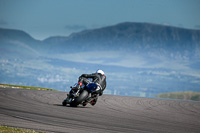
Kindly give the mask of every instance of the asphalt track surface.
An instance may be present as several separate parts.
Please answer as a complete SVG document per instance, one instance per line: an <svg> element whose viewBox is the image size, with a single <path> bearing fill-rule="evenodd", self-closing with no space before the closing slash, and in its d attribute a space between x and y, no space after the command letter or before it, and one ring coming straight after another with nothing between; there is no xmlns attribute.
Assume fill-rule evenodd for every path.
<svg viewBox="0 0 200 133"><path fill-rule="evenodd" d="M87 105L86 107L78 106L77 108L73 107L62 106L61 104L67 93L63 92L30 90L21 89L5 88L0 87L0 125L24 128L49 132L68 133L75 132L100 133L98 132L107 133L127 132L134 133L200 133L200 102L185 101L144 98L134 97L118 96L104 95L98 98L98 102L95 106Z"/></svg>

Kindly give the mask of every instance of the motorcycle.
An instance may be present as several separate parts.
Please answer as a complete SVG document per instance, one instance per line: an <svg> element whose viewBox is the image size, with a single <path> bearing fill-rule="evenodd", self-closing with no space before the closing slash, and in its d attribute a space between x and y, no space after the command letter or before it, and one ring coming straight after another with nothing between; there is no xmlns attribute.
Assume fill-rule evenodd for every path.
<svg viewBox="0 0 200 133"><path fill-rule="evenodd" d="M66 106L68 104L72 107L76 107L80 104L83 104L81 105L85 106L89 103L91 103L91 105L93 105L96 103L93 103L95 99L96 101L98 97L98 95L94 93L101 88L99 86L99 85L95 83L92 83L92 82L86 85L87 86L83 85L81 86L77 84L75 84L73 88L71 85L71 90L67 96L62 103L63 106Z"/></svg>

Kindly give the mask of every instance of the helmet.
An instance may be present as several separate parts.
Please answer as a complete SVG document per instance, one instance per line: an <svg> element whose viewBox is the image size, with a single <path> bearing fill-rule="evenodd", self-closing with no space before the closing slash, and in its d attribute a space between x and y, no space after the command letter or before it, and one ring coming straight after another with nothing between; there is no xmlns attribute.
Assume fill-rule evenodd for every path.
<svg viewBox="0 0 200 133"><path fill-rule="evenodd" d="M104 75L104 72L102 70L98 69L96 72L96 73L100 73L100 74Z"/></svg>

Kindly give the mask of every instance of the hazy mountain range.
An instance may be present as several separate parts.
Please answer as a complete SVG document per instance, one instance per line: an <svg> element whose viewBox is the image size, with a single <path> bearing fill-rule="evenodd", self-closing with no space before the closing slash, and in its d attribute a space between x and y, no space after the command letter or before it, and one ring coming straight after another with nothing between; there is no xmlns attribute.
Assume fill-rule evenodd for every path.
<svg viewBox="0 0 200 133"><path fill-rule="evenodd" d="M0 82L2 83L19 84L46 87L62 90L70 90L66 88L75 83L79 75L83 73L88 73L95 72L96 69L103 69L107 75L108 85L106 93L111 94L131 95L140 96L151 96L160 92L183 91L187 90L200 91L200 30L195 30L145 23L135 23L128 22L97 29L93 29L71 34L70 36L53 36L41 41L33 38L27 33L21 30L7 29L0 28L0 67Z"/></svg>
<svg viewBox="0 0 200 133"><path fill-rule="evenodd" d="M51 37L43 41L49 44L54 44L53 46L60 44L60 46L64 46L69 47L69 45L75 45L82 50L87 50L87 48L95 49L98 48L103 50L108 49L117 50L121 49L125 50L130 49L134 51L147 50L147 51L164 50L171 52L180 51L180 52L187 51L191 51L194 55L199 57L199 51L194 51L199 49L200 34L200 30L191 30L178 28L174 27L159 25L144 23L123 23L116 25L102 28L93 30L88 30L73 34L68 37Z"/></svg>

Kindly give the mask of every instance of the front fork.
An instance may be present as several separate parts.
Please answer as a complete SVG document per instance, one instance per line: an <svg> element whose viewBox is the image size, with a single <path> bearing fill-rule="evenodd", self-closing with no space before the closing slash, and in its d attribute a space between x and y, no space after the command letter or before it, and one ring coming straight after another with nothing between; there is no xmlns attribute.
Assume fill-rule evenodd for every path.
<svg viewBox="0 0 200 133"><path fill-rule="evenodd" d="M74 101L75 98L79 96L80 89L78 89L77 92L72 92L69 94L67 94L66 103L69 104L73 101Z"/></svg>

